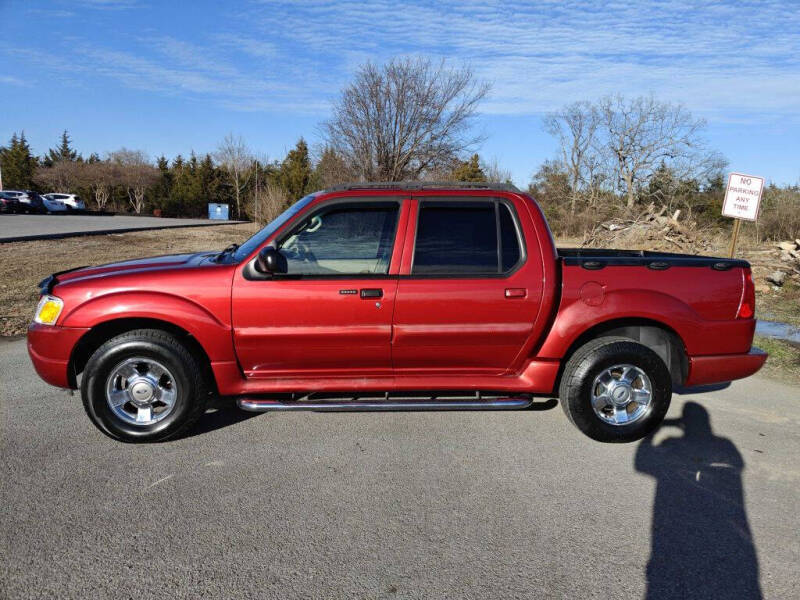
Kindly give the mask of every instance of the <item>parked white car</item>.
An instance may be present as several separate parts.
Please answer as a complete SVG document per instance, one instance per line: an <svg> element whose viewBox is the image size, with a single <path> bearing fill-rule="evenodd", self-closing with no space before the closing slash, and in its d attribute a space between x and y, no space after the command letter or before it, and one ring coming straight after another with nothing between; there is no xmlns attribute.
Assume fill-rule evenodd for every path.
<svg viewBox="0 0 800 600"><path fill-rule="evenodd" d="M51 198L46 195L42 195L41 198L44 205L47 211L51 213L60 212L67 212L67 207L64 202L53 198Z"/></svg>
<svg viewBox="0 0 800 600"><path fill-rule="evenodd" d="M59 201L65 205L67 209L78 210L85 210L86 207L84 202L80 197L75 194L55 193L49 193L44 195L44 198Z"/></svg>

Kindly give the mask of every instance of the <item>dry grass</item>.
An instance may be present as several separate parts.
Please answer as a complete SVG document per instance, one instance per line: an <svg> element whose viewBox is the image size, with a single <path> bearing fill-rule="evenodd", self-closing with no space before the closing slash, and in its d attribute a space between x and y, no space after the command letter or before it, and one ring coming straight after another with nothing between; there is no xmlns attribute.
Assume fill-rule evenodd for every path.
<svg viewBox="0 0 800 600"><path fill-rule="evenodd" d="M237 225L173 229L49 240L0 244L0 336L23 335L32 316L38 297L37 283L51 273L85 265L94 265L141 257L174 253L221 249L231 243L240 243L254 233L254 226L250 224Z"/></svg>
<svg viewBox="0 0 800 600"><path fill-rule="evenodd" d="M233 242L241 242L253 233L253 224L152 231L4 244L0 245L0 336L24 334L37 300L36 284L50 273L88 264L100 264L145 256L221 248ZM800 288L789 283L777 291L764 283L767 275L776 268L774 243L756 244L752 236L742 238L737 255L753 263L754 278L758 287L757 309L760 317L800 325ZM722 256L726 255L728 238L722 234L705 236L705 249L693 248L685 251ZM668 242L654 244L652 240L632 239L615 239L611 245L622 248L641 248L680 251L685 249L672 247ZM577 237L558 239L558 245L564 247L579 247L584 239Z"/></svg>

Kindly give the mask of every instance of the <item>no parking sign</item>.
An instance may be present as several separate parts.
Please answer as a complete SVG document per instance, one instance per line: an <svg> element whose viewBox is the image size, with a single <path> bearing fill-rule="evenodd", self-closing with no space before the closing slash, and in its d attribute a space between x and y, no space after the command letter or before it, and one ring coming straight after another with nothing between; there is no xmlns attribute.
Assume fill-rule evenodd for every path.
<svg viewBox="0 0 800 600"><path fill-rule="evenodd" d="M723 216L735 218L731 241L729 248L729 256L733 258L737 239L742 220L756 221L764 185L764 179L760 177L738 173L730 173L722 210Z"/></svg>
<svg viewBox="0 0 800 600"><path fill-rule="evenodd" d="M760 177L731 172L729 179L722 211L724 216L753 221L757 219L758 211L764 184L764 179Z"/></svg>

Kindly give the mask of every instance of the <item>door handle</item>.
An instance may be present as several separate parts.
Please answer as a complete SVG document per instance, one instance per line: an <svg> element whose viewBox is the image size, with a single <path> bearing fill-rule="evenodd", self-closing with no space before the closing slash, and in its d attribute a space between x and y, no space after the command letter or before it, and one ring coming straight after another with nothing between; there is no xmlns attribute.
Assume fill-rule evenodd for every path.
<svg viewBox="0 0 800 600"><path fill-rule="evenodd" d="M379 288L364 288L360 290L360 297L363 299L369 299L382 298L383 294L383 290Z"/></svg>
<svg viewBox="0 0 800 600"><path fill-rule="evenodd" d="M525 298L527 295L527 290L524 288L506 288L505 291L505 298Z"/></svg>

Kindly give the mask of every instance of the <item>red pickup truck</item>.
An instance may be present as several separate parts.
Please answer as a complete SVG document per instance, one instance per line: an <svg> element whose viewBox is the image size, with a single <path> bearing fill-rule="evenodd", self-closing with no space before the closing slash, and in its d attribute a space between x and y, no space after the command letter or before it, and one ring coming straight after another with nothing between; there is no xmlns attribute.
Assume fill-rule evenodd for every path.
<svg viewBox="0 0 800 600"><path fill-rule="evenodd" d="M673 389L723 382L751 375L763 365L767 355L751 345L754 331L754 287L747 261L651 252L557 248L542 212L533 199L509 185L357 184L341 186L304 197L246 242L221 251L155 257L56 273L40 283L41 298L28 334L28 350L39 376L56 387L80 388L86 412L98 428L119 441L159 441L178 435L193 424L214 396L232 398L245 410L340 410L525 408L538 396L558 396L569 420L592 439L615 442L637 440L657 427L668 409Z"/></svg>

